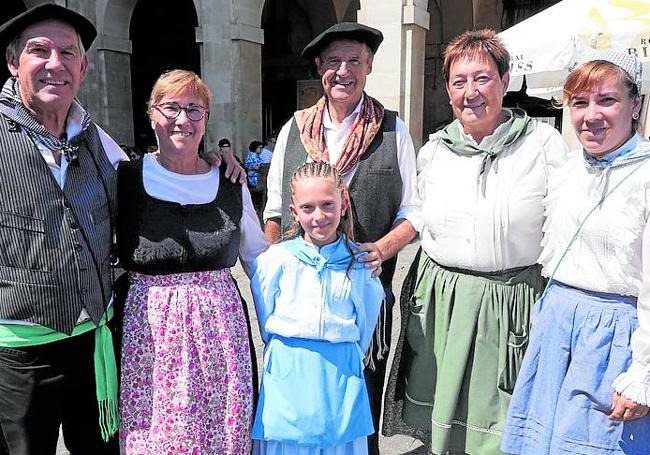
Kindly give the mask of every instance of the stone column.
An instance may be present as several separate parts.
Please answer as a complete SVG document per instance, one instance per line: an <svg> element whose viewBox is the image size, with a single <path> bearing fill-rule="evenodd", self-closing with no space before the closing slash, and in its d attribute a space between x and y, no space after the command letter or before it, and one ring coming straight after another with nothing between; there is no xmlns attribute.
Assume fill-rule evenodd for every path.
<svg viewBox="0 0 650 455"><path fill-rule="evenodd" d="M429 23L426 0L406 0L405 4L391 0L361 0L361 8L358 14L358 22L374 27L382 31L384 40L374 60L372 73L367 82L366 89L369 94L377 98L389 109L397 110L408 128L417 150L422 143L423 129L422 125L423 113L425 38Z"/></svg>
<svg viewBox="0 0 650 455"><path fill-rule="evenodd" d="M57 2L77 11L95 23L98 33L96 40L88 51L88 69L85 80L81 85L78 96L94 121L107 131L118 144L134 145L134 137L130 60L132 47L129 37L129 22L136 0L68 0L63 2Z"/></svg>
<svg viewBox="0 0 650 455"><path fill-rule="evenodd" d="M199 25L196 32L197 41L201 46L201 59L202 77L212 90L214 99L205 140L206 148L215 149L220 138L225 137L230 139L234 151L241 156L251 140L261 139L262 112L261 67L261 46L263 42L263 30L259 27L261 8L257 1L232 2L224 0L214 1L201 1Z"/></svg>
<svg viewBox="0 0 650 455"><path fill-rule="evenodd" d="M111 135L118 144L134 145L133 115L130 62L131 50L131 41L126 38L114 37L102 34L98 36L93 46L95 67L94 71L89 71L87 79L82 85L80 96L83 95L87 108L96 122Z"/></svg>

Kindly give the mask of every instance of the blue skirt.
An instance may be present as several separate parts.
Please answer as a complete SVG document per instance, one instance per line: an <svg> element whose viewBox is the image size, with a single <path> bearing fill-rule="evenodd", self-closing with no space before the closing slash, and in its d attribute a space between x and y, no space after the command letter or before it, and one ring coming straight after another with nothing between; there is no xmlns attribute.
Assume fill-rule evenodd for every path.
<svg viewBox="0 0 650 455"><path fill-rule="evenodd" d="M650 455L650 417L624 422L610 420L613 380L630 366L632 358L630 342L632 333L637 327L636 298L581 290L554 282L542 300L535 305L532 320L531 339L517 382L509 410L501 447L507 453L526 455L565 454L598 455Z"/></svg>
<svg viewBox="0 0 650 455"><path fill-rule="evenodd" d="M259 401L252 432L253 439L299 445L322 449L334 447L374 433L368 395L363 374L362 353L356 343L332 343L327 341L286 338L275 335L270 341L267 347Z"/></svg>

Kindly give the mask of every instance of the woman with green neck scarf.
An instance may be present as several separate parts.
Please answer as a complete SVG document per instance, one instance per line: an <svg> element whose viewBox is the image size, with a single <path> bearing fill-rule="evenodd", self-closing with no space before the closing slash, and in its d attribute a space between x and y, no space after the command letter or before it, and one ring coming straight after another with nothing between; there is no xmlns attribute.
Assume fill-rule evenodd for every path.
<svg viewBox="0 0 650 455"><path fill-rule="evenodd" d="M454 39L444 52L444 71L450 101L456 120L431 137L418 154L418 188L422 200L423 222L420 250L405 281L401 298L402 329L386 394L384 425L384 434L408 434L429 443L434 454L463 453L474 455L501 454L499 444L511 395L528 340L529 313L544 286L537 260L540 253L544 215L543 202L549 177L567 159L567 151L559 133L549 126L532 120L521 110L503 108L503 98L509 82L509 54L492 30L468 31Z"/></svg>

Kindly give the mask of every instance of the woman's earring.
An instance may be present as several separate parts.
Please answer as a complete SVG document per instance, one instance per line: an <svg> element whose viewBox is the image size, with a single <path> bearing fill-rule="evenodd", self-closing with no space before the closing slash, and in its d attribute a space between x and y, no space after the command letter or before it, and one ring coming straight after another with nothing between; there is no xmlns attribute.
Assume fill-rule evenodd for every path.
<svg viewBox="0 0 650 455"><path fill-rule="evenodd" d="M639 118L639 114L638 112L634 112L632 115L633 120L638 120Z"/></svg>

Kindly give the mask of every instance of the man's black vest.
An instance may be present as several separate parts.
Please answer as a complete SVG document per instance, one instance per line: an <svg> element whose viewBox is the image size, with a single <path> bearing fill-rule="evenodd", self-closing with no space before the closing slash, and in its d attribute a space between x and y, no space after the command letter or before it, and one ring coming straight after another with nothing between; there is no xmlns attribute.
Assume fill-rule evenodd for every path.
<svg viewBox="0 0 650 455"><path fill-rule="evenodd" d="M84 307L95 323L99 322L111 297L110 255L116 188L116 173L106 155L94 123L71 142L78 147L78 165L68 165L64 188L60 188L47 164L31 139L19 126L0 115L0 180L1 184L0 211L0 319L18 320L36 323L70 335Z"/></svg>
<svg viewBox="0 0 650 455"><path fill-rule="evenodd" d="M397 155L397 148L395 130L397 113L386 109L381 128L371 143L367 151L360 160L349 187L353 213L355 241L359 243L377 241L389 232L395 220L402 198L402 182ZM292 222L288 205L291 203L290 180L294 171L307 160L308 155L300 139L298 128L294 119L291 126L284 157L284 169L282 185L282 233ZM394 273L396 258L392 258L382 264L383 271L380 277L384 286L389 286Z"/></svg>

